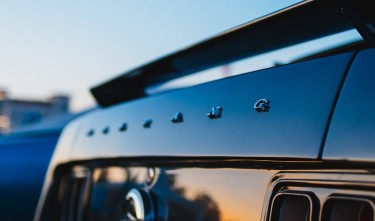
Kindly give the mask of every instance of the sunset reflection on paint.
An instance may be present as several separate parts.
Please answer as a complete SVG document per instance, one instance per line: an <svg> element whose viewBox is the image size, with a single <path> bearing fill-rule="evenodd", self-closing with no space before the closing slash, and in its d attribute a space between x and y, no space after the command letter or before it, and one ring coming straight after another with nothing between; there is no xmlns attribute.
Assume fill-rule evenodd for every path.
<svg viewBox="0 0 375 221"><path fill-rule="evenodd" d="M238 169L218 169L196 168L177 169L165 167L160 168L156 168L156 182L151 184L147 184L147 167L104 167L95 169L92 176L93 182L91 197L89 205L89 214L90 220L95 220L99 221L106 220L117 220L122 215L121 208L125 196L131 188L140 188L156 194L164 200L168 209L168 221L242 221L261 220L263 203L267 197L266 192L271 179L278 171L272 170Z"/></svg>
<svg viewBox="0 0 375 221"><path fill-rule="evenodd" d="M188 200L193 201L200 195L205 195L210 197L214 203L216 203L220 213L220 221L260 220L261 216L262 207L268 184L271 178L276 172L274 171L263 171L257 170L249 171L233 169L218 169L214 170L196 169L182 169L180 170L172 170L167 172L168 175L175 177L176 181L174 188L184 195ZM258 195L250 195L250 193L254 194L254 189L257 189L256 194Z"/></svg>

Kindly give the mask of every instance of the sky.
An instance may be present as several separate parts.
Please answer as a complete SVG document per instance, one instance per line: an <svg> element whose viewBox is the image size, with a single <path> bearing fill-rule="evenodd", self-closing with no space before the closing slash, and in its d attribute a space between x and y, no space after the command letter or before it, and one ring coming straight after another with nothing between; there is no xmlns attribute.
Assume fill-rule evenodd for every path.
<svg viewBox="0 0 375 221"><path fill-rule="evenodd" d="M0 0L0 88L5 88L13 98L40 99L46 99L55 94L69 94L72 98L72 111L80 111L96 104L89 92L89 88L99 84L135 67L208 38L231 28L247 22L297 2L296 0L287 0L283 1L275 0L260 1L192 0L186 1L164 0L155 1L123 0L66 0L62 1L46 0Z"/></svg>

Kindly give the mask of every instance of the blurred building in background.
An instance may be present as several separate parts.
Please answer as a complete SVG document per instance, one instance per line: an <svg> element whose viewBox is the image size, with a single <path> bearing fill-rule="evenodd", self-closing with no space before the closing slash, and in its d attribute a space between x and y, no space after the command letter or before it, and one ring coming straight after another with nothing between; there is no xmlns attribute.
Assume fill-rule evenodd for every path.
<svg viewBox="0 0 375 221"><path fill-rule="evenodd" d="M44 101L38 100L32 100L12 99L8 96L7 91L0 89L0 134L11 132L14 128L18 128L27 125L40 122L45 119L50 117L69 113L69 96L61 95L52 96L50 99Z"/></svg>

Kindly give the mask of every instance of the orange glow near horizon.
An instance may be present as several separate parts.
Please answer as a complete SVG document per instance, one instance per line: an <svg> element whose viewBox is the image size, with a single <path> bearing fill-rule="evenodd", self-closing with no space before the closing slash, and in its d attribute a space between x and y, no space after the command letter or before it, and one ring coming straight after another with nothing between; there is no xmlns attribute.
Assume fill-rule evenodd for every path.
<svg viewBox="0 0 375 221"><path fill-rule="evenodd" d="M257 170L250 171L246 170L226 169L209 170L199 169L182 169L180 170L171 171L167 173L175 174L177 178L177 186L185 189L185 195L187 199L192 200L198 195L203 193L209 195L218 206L221 216L221 221L240 221L261 220L263 202L270 179L277 172L273 171Z"/></svg>

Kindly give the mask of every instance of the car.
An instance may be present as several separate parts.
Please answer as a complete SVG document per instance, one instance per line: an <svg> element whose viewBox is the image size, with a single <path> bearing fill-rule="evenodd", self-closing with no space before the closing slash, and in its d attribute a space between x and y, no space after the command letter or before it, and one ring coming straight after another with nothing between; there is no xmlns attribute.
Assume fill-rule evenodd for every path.
<svg viewBox="0 0 375 221"><path fill-rule="evenodd" d="M47 131L33 131L25 132L4 136L0 136L0 148L1 152L0 159L0 170L2 175L0 181L0 192L1 196L0 205L0 220L32 220L37 204L42 187L45 174L47 170L49 161L51 157L59 136L59 131L55 130ZM22 208L22 213L20 213L19 208ZM33 171L24 173L26 171Z"/></svg>
<svg viewBox="0 0 375 221"><path fill-rule="evenodd" d="M375 98L375 59L374 4L370 1L310 1L301 2L228 31L209 39L141 66L91 89L100 108L76 119L64 128L50 164L34 219L39 221L56 220L132 220L227 221L231 220L298 221L334 221L375 220ZM225 64L355 28L362 37L359 41L337 46L290 63L185 88L150 95L145 92L152 86Z"/></svg>
<svg viewBox="0 0 375 221"><path fill-rule="evenodd" d="M0 220L32 220L34 215L38 200L42 187L45 175L53 152L59 137L65 124L77 117L90 111L88 110L79 113L62 115L53 117L35 124L24 126L13 130L7 134L0 135L0 148L1 152L0 159L0 171L1 175L0 184ZM22 207L22 212L18 209Z"/></svg>

